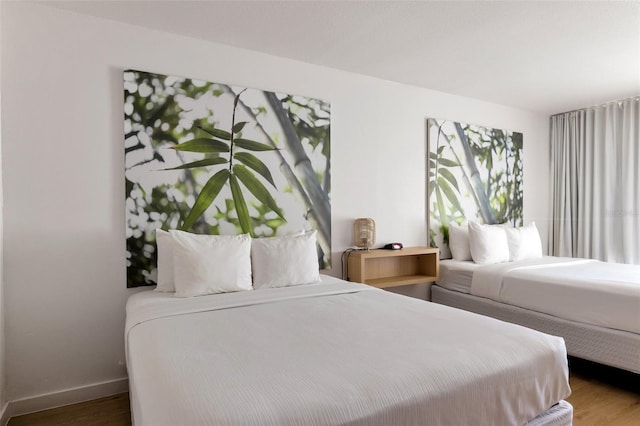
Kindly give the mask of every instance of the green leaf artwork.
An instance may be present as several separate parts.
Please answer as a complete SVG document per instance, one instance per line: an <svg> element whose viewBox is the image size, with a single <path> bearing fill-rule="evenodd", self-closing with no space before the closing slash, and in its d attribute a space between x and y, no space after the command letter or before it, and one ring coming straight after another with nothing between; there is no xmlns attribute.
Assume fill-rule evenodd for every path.
<svg viewBox="0 0 640 426"><path fill-rule="evenodd" d="M198 138L176 145L170 148L178 151L182 151L202 153L216 153L229 152L230 148L228 144L214 139L208 138Z"/></svg>
<svg viewBox="0 0 640 426"><path fill-rule="evenodd" d="M330 104L322 100L192 79L126 69L124 73L124 125L127 288L155 284L157 269L156 229L178 229L199 234L228 235L247 233L256 238L295 234L301 231L317 230L319 262L322 269L330 266L331 249L330 168Z"/></svg>
<svg viewBox="0 0 640 426"><path fill-rule="evenodd" d="M190 229L193 224L209 207L216 198L229 179L230 175L229 171L226 168L218 172L210 178L201 191L193 206L182 224L181 229L186 231Z"/></svg>
<svg viewBox="0 0 640 426"><path fill-rule="evenodd" d="M441 257L451 257L448 245L448 226L453 222L460 224L466 221L474 221L482 223L501 223L508 222L515 226L523 226L523 156L523 133L438 119L428 119L427 143L428 147L428 161L427 182L429 237L430 245L441 249Z"/></svg>

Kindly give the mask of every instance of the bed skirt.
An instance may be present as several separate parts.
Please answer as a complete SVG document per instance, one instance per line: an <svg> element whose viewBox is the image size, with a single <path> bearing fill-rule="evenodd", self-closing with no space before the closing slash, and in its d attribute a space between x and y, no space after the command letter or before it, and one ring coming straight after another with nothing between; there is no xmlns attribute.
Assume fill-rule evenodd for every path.
<svg viewBox="0 0 640 426"><path fill-rule="evenodd" d="M569 426L573 424L573 406L564 400L562 400L524 425L525 426Z"/></svg>

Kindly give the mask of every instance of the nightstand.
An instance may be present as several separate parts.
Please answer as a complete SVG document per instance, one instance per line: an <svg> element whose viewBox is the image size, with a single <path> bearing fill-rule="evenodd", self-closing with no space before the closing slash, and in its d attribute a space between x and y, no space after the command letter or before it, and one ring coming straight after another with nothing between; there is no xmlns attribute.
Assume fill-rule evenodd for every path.
<svg viewBox="0 0 640 426"><path fill-rule="evenodd" d="M434 283L439 277L439 249L427 247L408 247L398 250L391 250L379 249L367 251L363 250L349 252L347 256L347 280L366 284L380 288L384 288L422 283Z"/></svg>

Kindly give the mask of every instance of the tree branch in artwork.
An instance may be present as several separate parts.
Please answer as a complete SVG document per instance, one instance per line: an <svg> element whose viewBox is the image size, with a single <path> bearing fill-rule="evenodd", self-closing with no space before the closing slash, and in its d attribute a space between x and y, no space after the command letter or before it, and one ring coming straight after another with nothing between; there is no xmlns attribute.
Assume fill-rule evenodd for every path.
<svg viewBox="0 0 640 426"><path fill-rule="evenodd" d="M322 237L329 241L330 228L331 226L330 219L331 215L329 198L323 189L316 175L297 135L283 108L281 103L273 92L265 92L265 96L273 111L275 112L285 137L285 142L288 152L293 156L295 169L301 177L302 184L311 201L311 206L320 225L318 229L319 233L326 234Z"/></svg>
<svg viewBox="0 0 640 426"><path fill-rule="evenodd" d="M470 179L479 203L479 210L484 223L491 224L496 223L496 219L491 207L489 198L484 187L470 147L469 141L459 122L455 122L454 125L462 146L466 162L470 171Z"/></svg>

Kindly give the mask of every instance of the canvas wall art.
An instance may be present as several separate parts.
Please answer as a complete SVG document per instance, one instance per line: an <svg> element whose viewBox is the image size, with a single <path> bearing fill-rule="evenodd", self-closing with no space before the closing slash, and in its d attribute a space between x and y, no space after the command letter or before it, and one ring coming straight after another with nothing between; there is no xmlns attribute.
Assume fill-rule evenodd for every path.
<svg viewBox="0 0 640 426"><path fill-rule="evenodd" d="M446 258L451 257L448 245L448 227L451 222L462 223L466 220L490 224L508 222L515 226L523 226L523 133L447 120L429 118L427 122L428 163L427 184L429 245L441 248L441 257Z"/></svg>
<svg viewBox="0 0 640 426"><path fill-rule="evenodd" d="M182 77L126 69L124 73L124 124L127 287L155 284L156 270L155 229L179 229L196 233L217 235L247 233L256 238L287 235L317 230L318 254L321 268L330 267L331 245L330 103L322 100Z"/></svg>

